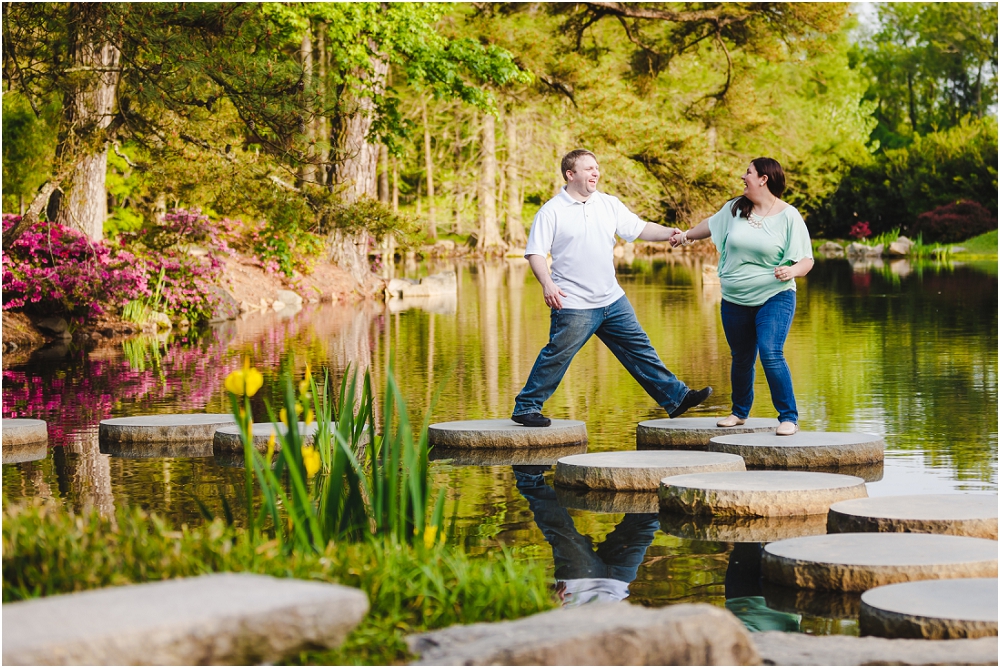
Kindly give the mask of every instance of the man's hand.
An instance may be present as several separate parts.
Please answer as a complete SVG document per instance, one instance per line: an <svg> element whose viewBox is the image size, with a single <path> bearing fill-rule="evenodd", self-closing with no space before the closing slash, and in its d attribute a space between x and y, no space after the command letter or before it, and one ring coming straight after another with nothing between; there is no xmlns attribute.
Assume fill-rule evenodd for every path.
<svg viewBox="0 0 1000 668"><path fill-rule="evenodd" d="M670 237L669 242L671 246L675 248L684 244L684 239L683 233L679 229L675 234Z"/></svg>
<svg viewBox="0 0 1000 668"><path fill-rule="evenodd" d="M543 286L543 291L545 303L551 308L561 310L562 304L560 297L565 297L567 296L555 283L550 280L547 285Z"/></svg>

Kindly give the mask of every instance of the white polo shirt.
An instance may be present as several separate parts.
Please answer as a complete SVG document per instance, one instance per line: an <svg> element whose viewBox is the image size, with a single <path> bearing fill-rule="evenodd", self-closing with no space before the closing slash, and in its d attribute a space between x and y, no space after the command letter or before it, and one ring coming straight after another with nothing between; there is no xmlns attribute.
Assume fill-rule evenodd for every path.
<svg viewBox="0 0 1000 668"><path fill-rule="evenodd" d="M563 188L556 196L544 204L534 218L524 256L552 254L551 276L554 282L567 296L562 299L563 309L588 309L599 308L612 304L623 296L624 292L616 280L613 257L616 234L627 241L634 241L644 229L646 223L624 205L618 198L596 191L584 202L577 201Z"/></svg>

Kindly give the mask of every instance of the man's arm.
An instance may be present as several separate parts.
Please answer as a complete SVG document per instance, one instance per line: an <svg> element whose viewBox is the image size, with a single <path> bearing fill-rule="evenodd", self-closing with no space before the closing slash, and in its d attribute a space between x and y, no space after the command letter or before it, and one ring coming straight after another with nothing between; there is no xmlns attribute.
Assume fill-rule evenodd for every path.
<svg viewBox="0 0 1000 668"><path fill-rule="evenodd" d="M567 296L554 282L551 277L545 257L536 253L526 256L533 273L543 288L544 301L550 308L554 308L558 310L562 308L561 296L563 297Z"/></svg>
<svg viewBox="0 0 1000 668"><path fill-rule="evenodd" d="M678 228L670 227L665 227L655 223L646 222L644 227L638 238L645 241L669 241L675 235L681 232Z"/></svg>

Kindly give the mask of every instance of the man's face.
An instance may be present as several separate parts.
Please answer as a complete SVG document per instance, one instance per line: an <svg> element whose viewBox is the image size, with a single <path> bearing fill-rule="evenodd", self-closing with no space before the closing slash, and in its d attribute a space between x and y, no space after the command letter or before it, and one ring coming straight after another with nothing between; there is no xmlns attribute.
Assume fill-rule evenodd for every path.
<svg viewBox="0 0 1000 668"><path fill-rule="evenodd" d="M600 172L598 164L595 158L589 155L585 155L577 159L573 169L567 172L567 190L574 192L581 196L586 197L593 193L597 190L597 184L600 177Z"/></svg>

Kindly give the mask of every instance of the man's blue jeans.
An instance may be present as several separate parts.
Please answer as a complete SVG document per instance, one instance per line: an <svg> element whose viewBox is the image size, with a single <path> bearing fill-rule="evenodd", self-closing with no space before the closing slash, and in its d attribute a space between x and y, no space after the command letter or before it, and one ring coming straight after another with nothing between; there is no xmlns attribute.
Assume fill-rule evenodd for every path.
<svg viewBox="0 0 1000 668"><path fill-rule="evenodd" d="M794 290L785 290L759 306L752 307L742 306L723 300L721 306L721 315L724 331L732 353L731 377L732 393L732 414L740 418L748 418L754 399L755 365L758 351L770 390L773 404L779 415L779 421L797 423L798 415L789 368L783 354L783 347L794 316L796 305L796 294Z"/></svg>
<svg viewBox="0 0 1000 668"><path fill-rule="evenodd" d="M669 413L681 403L690 388L665 367L636 318L634 310L624 295L610 306L592 309L551 309L550 340L540 352L524 387L516 398L513 416L541 412L543 404L556 390L574 356L595 333L649 395Z"/></svg>

